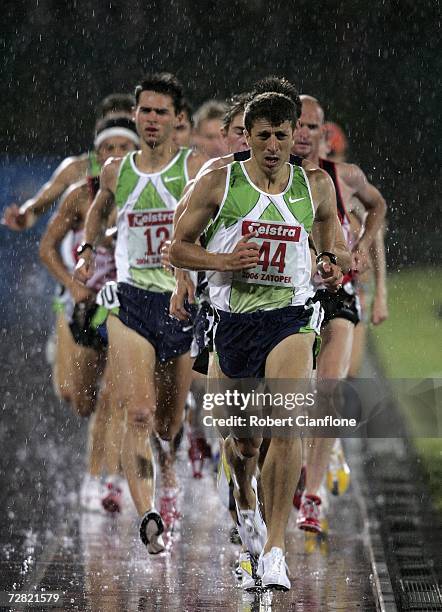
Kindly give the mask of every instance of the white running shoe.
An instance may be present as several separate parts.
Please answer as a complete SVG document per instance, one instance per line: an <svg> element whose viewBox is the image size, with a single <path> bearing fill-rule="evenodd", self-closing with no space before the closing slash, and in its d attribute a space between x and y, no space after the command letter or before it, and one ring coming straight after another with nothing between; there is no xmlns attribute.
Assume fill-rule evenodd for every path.
<svg viewBox="0 0 442 612"><path fill-rule="evenodd" d="M239 580L241 584L241 588L247 591L256 589L256 584L255 579L253 576L253 561L250 553L248 551L240 553L238 561L238 566L237 575Z"/></svg>
<svg viewBox="0 0 442 612"><path fill-rule="evenodd" d="M148 550L149 554L157 554L161 552L165 549L165 546L162 535L164 531L164 523L159 513L155 510L147 511L142 518L139 531L141 540Z"/></svg>
<svg viewBox="0 0 442 612"><path fill-rule="evenodd" d="M252 555L260 555L267 539L267 529L259 508L259 502L257 490L257 480L252 476L251 485L255 495L255 510L241 510L235 499L238 521L238 530L243 544Z"/></svg>
<svg viewBox="0 0 442 612"><path fill-rule="evenodd" d="M103 486L99 477L95 477L86 472L83 479L79 495L80 506L84 510L90 512L102 512L102 507L101 501L103 494Z"/></svg>
<svg viewBox="0 0 442 612"><path fill-rule="evenodd" d="M260 556L258 564L258 574L261 578L261 583L263 588L287 591L291 588L291 584L287 575L288 569L285 559L285 555L282 549L277 547L272 547L269 552Z"/></svg>

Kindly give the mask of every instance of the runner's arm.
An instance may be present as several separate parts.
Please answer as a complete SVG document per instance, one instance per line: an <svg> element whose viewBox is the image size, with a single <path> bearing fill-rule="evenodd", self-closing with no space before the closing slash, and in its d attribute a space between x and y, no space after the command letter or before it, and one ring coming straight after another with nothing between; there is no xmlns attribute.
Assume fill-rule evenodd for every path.
<svg viewBox="0 0 442 612"><path fill-rule="evenodd" d="M249 234L241 238L231 253L211 253L195 242L203 232L211 218L215 216L217 210L221 203L225 189L226 171L224 167L220 169L211 171L197 179L187 203L186 209L177 222L170 251L170 262L176 267L198 270L213 270L224 271L246 269L254 267L258 261L258 244L249 242L253 234Z"/></svg>
<svg viewBox="0 0 442 612"><path fill-rule="evenodd" d="M377 188L368 181L363 171L357 166L353 164L345 164L344 168L339 168L339 175L344 172L343 181L352 189L354 197L357 197L367 211L367 215L364 221L364 229L359 241L368 249L382 225L386 212L386 204L383 197Z"/></svg>
<svg viewBox="0 0 442 612"><path fill-rule="evenodd" d="M342 247L345 245L336 245L337 221L338 223L336 204L336 193L331 179L326 173L321 170L316 170L311 173L310 183L313 200L316 205L316 211L312 229L313 240L319 253L326 252L330 252L335 254L336 246ZM326 255L318 264L317 269L321 276L326 287L333 291L337 289L342 278L342 271L339 265L334 265Z"/></svg>
<svg viewBox="0 0 442 612"><path fill-rule="evenodd" d="M19 207L15 203L5 209L3 222L12 230L20 231L31 228L42 214L47 211L57 198L59 198L68 187L81 179L86 171L86 160L78 157L72 157L63 161L57 168L49 180L40 189L35 196L32 197Z"/></svg>
<svg viewBox="0 0 442 612"><path fill-rule="evenodd" d="M387 288L386 279L386 259L385 255L384 224L378 232L370 248L371 259L373 263L375 284L375 293L373 299L371 314L371 321L374 325L378 325L388 318Z"/></svg>
<svg viewBox="0 0 442 612"><path fill-rule="evenodd" d="M334 252L337 258L337 263L343 272L343 273L347 273L351 269L352 259L351 254L348 248L339 218L336 215L336 228L335 243Z"/></svg>
<svg viewBox="0 0 442 612"><path fill-rule="evenodd" d="M109 217L113 209L115 201L114 193L120 161L114 160L109 160L104 166L101 172L100 179L100 187L86 217L84 232L84 242L93 247L102 240L108 225ZM90 248L86 248L82 254L78 262L73 277L85 283L91 276L93 272L94 256L94 251Z"/></svg>
<svg viewBox="0 0 442 612"><path fill-rule="evenodd" d="M92 297L94 293L83 285L74 280L71 272L65 265L61 257L59 249L62 241L69 231L74 229L81 221L81 200L88 197L88 191L87 186L83 183L75 185L68 191L55 214L51 217L46 230L40 242L39 251L40 257L43 263L48 269L52 276L68 289L73 296L75 301L84 301Z"/></svg>

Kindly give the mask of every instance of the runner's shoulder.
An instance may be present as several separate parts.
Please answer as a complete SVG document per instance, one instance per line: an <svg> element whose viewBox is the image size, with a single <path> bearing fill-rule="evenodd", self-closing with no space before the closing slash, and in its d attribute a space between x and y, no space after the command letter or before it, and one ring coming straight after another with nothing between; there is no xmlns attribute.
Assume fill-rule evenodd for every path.
<svg viewBox="0 0 442 612"><path fill-rule="evenodd" d="M87 153L76 156L70 156L63 160L56 170L56 174L63 177L68 183L73 183L85 177L86 177L89 165L89 158Z"/></svg>
<svg viewBox="0 0 442 612"><path fill-rule="evenodd" d="M347 183L351 186L353 186L361 181L367 181L364 173L360 167L357 164L344 162L336 162L335 166L337 174L341 180Z"/></svg>
<svg viewBox="0 0 442 612"><path fill-rule="evenodd" d="M309 161L303 160L302 166L305 171L310 184L312 188L321 189L325 189L331 185L334 189L333 181L328 173L317 165Z"/></svg>
<svg viewBox="0 0 442 612"><path fill-rule="evenodd" d="M101 179L106 178L112 178L117 176L121 165L124 159L123 157L111 157L104 163L101 172Z"/></svg>
<svg viewBox="0 0 442 612"><path fill-rule="evenodd" d="M199 173L204 165L209 161L206 155L203 155L201 152L191 151L190 155L187 158L187 169L190 180L194 179Z"/></svg>

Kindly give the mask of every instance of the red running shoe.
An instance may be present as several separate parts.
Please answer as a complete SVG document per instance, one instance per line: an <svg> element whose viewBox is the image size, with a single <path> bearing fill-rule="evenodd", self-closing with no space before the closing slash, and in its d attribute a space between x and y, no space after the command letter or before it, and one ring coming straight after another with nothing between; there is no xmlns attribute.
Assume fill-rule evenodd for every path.
<svg viewBox="0 0 442 612"><path fill-rule="evenodd" d="M211 449L206 440L200 437L196 437L189 433L189 447L188 454L192 465L193 477L198 479L202 478L204 461L207 458L211 458Z"/></svg>
<svg viewBox="0 0 442 612"><path fill-rule="evenodd" d="M174 489L165 489L162 493L160 500L160 514L164 522L166 529L170 530L173 528L175 521L181 518L181 515L178 509L178 490Z"/></svg>
<svg viewBox="0 0 442 612"><path fill-rule="evenodd" d="M322 529L320 521L320 512L321 498L315 495L305 495L302 500L297 519L297 525L300 529L318 534L322 534Z"/></svg>
<svg viewBox="0 0 442 612"><path fill-rule="evenodd" d="M293 506L298 510L300 509L303 492L304 492L306 483L306 465L302 465L300 475L293 499Z"/></svg>
<svg viewBox="0 0 442 612"><path fill-rule="evenodd" d="M114 513L121 512L122 508L122 489L111 482L108 482L105 487L106 491L105 495L102 499L102 505L105 510L110 513Z"/></svg>

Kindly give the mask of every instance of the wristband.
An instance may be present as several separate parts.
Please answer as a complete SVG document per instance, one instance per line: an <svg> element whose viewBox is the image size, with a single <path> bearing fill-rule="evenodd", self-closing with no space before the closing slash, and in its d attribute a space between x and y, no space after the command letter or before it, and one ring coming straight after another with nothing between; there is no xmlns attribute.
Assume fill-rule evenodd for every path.
<svg viewBox="0 0 442 612"><path fill-rule="evenodd" d="M76 252L78 256L82 255L86 249L91 249L93 253L95 253L95 249L92 244L85 242L84 242L80 244L77 249Z"/></svg>
<svg viewBox="0 0 442 612"><path fill-rule="evenodd" d="M335 254L330 252L324 251L320 253L319 253L316 258L316 263L319 264L323 257L327 256L332 264L337 265L337 258Z"/></svg>

